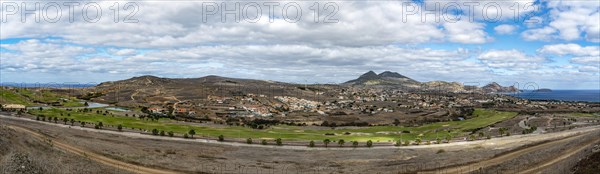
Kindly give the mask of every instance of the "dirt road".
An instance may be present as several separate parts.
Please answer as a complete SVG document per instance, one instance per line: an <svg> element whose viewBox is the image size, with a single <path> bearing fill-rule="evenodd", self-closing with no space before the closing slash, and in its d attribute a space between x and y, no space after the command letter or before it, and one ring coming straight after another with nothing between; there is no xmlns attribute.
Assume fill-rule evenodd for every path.
<svg viewBox="0 0 600 174"><path fill-rule="evenodd" d="M418 170L423 170L427 173L464 173L489 168L500 168L513 165L512 163L524 164L523 169L531 173L544 170L582 150L589 144L598 142L589 139L600 131L600 126L585 127L559 132L540 134L514 135L509 137L495 138L489 140L456 142L445 144L400 147L384 146L369 148L311 148L304 146L270 146L199 139L188 139L154 136L131 132L120 132L36 121L31 119L0 115L0 119L6 124L17 130L31 134L43 140L52 139L57 148L80 155L110 166L137 173L196 173L200 172L218 173L224 163L226 166L237 165L242 169L269 171L288 172L290 168L294 170L311 171L317 166L321 166L319 173L331 173L327 171L342 171L346 173L391 173L395 171L406 171L403 173L414 173ZM526 154L551 153L533 160ZM530 164L522 161L535 161ZM169 169L162 169L163 166Z"/></svg>
<svg viewBox="0 0 600 174"><path fill-rule="evenodd" d="M541 150L563 143L575 140L593 132L587 132L589 133L584 133L574 136L562 139L551 141L546 142L529 147L524 148L501 155L490 159L474 163L463 165L444 168L437 169L429 171L419 172L424 174L443 173L468 173L484 169L493 166L502 164L504 162L512 160L526 154ZM546 167L566 159L570 156L574 154L583 150L589 146L600 141L600 139L593 139L586 142L587 143L580 144L576 147L570 148L564 152L559 156L545 162L541 164L538 164L533 167L518 173L535 173L541 171Z"/></svg>
<svg viewBox="0 0 600 174"><path fill-rule="evenodd" d="M68 152L69 152L86 157L90 159L109 166L120 169L135 173L147 173L166 174L170 174L181 173L174 171L160 169L150 168L138 165L128 163L109 158L86 150L75 147L65 143L63 143L52 138L41 134L23 127L10 125L8 127L17 131L30 134L31 135L42 141L46 141L52 144L52 146Z"/></svg>
<svg viewBox="0 0 600 174"><path fill-rule="evenodd" d="M580 144L576 147L570 148L568 149L557 157L551 159L541 164L539 164L535 167L519 172L519 174L538 173L542 172L544 168L550 166L568 158L576 154L577 153L582 151L594 144L600 142L600 139L593 139L591 140L590 140L585 143Z"/></svg>

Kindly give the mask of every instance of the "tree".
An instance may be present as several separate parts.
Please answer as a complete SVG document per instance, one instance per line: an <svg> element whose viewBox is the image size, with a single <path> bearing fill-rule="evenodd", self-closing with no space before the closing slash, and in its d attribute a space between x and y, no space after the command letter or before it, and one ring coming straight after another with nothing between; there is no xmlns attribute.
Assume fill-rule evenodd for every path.
<svg viewBox="0 0 600 174"><path fill-rule="evenodd" d="M394 124L396 126L397 126L401 123L400 122L398 119L394 119L393 125Z"/></svg>
<svg viewBox="0 0 600 174"><path fill-rule="evenodd" d="M98 125L99 127L103 127L103 123L101 122L99 122Z"/></svg>
<svg viewBox="0 0 600 174"><path fill-rule="evenodd" d="M96 129L100 129L100 128L97 124L93 127Z"/></svg>
<svg viewBox="0 0 600 174"><path fill-rule="evenodd" d="M500 136L503 136L504 135L506 130L504 129L506 128L499 128L499 132Z"/></svg>
<svg viewBox="0 0 600 174"><path fill-rule="evenodd" d="M184 134L184 138L187 138L185 139L189 138L188 134L186 134L188 133Z"/></svg>
<svg viewBox="0 0 600 174"><path fill-rule="evenodd" d="M469 141L474 141L475 139L475 135L470 135L468 138Z"/></svg>
<svg viewBox="0 0 600 174"><path fill-rule="evenodd" d="M283 145L282 144L282 139L281 138L277 138L276 140L276 144L279 146Z"/></svg>
<svg viewBox="0 0 600 174"><path fill-rule="evenodd" d="M327 146L328 148L328 145L331 141L329 139L325 139L324 141L323 139L323 142L326 148Z"/></svg>
<svg viewBox="0 0 600 174"><path fill-rule="evenodd" d="M415 141L417 145L420 145L422 141L421 138L417 138Z"/></svg>
<svg viewBox="0 0 600 174"><path fill-rule="evenodd" d="M159 131L157 129L153 129L152 132L153 135L158 135Z"/></svg>
<svg viewBox="0 0 600 174"><path fill-rule="evenodd" d="M174 132L173 131L169 131L168 134L169 137L173 137L174 136Z"/></svg>
<svg viewBox="0 0 600 174"><path fill-rule="evenodd" d="M397 140L394 145L397 146L401 146L402 145L402 141L401 140Z"/></svg>
<svg viewBox="0 0 600 174"><path fill-rule="evenodd" d="M309 143L309 147L314 147L315 145L315 143L312 139Z"/></svg>
<svg viewBox="0 0 600 174"><path fill-rule="evenodd" d="M368 146L366 147L372 147L373 146L373 142L370 140L368 140L366 145Z"/></svg>
<svg viewBox="0 0 600 174"><path fill-rule="evenodd" d="M358 141L353 141L352 144L355 149L359 144Z"/></svg>
<svg viewBox="0 0 600 174"><path fill-rule="evenodd" d="M71 126L75 126L74 125L75 120L73 119L70 120Z"/></svg>
<svg viewBox="0 0 600 174"><path fill-rule="evenodd" d="M36 116L36 120L39 121L40 119L40 117L38 116ZM0 104L0 106L1 106L1 105Z"/></svg>
<svg viewBox="0 0 600 174"><path fill-rule="evenodd" d="M122 125L120 123L117 127L118 131L122 131Z"/></svg>
<svg viewBox="0 0 600 174"><path fill-rule="evenodd" d="M250 138L249 137L246 141L247 144L252 144L253 142L254 141Z"/></svg>
<svg viewBox="0 0 600 174"><path fill-rule="evenodd" d="M411 143L410 142L409 140L405 140L403 145L406 146L407 146Z"/></svg>
<svg viewBox="0 0 600 174"><path fill-rule="evenodd" d="M81 127L85 127L85 122L81 121L81 123L80 121Z"/></svg>
<svg viewBox="0 0 600 174"><path fill-rule="evenodd" d="M479 132L478 136L480 137L478 138L483 138L485 136L484 132Z"/></svg>
<svg viewBox="0 0 600 174"><path fill-rule="evenodd" d="M219 135L218 137L218 141L224 141L224 136L223 135Z"/></svg>
<svg viewBox="0 0 600 174"><path fill-rule="evenodd" d="M345 143L346 142L342 139L339 139L341 140L338 140L338 144L341 148Z"/></svg>
<svg viewBox="0 0 600 174"><path fill-rule="evenodd" d="M442 141L441 138L436 138L436 144L441 144Z"/></svg>
<svg viewBox="0 0 600 174"><path fill-rule="evenodd" d="M268 141L263 139L261 143L263 145L267 145L268 143L266 142Z"/></svg>
<svg viewBox="0 0 600 174"><path fill-rule="evenodd" d="M84 106L87 106L85 107L89 106L88 102L84 102Z"/></svg>
<svg viewBox="0 0 600 174"><path fill-rule="evenodd" d="M194 129L190 129L192 130L189 130L188 134L189 132L189 136L190 134L192 139L193 137L196 133Z"/></svg>
<svg viewBox="0 0 600 174"><path fill-rule="evenodd" d="M163 130L161 130L159 134L161 136L165 136L165 131Z"/></svg>
<svg viewBox="0 0 600 174"><path fill-rule="evenodd" d="M53 119L56 124L58 122L58 118L57 117L53 117L55 118Z"/></svg>

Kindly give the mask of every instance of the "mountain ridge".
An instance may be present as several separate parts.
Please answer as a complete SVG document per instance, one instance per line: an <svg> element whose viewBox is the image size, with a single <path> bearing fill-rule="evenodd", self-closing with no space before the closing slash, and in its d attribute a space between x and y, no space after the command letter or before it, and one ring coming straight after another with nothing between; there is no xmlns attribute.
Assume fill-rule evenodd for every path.
<svg viewBox="0 0 600 174"><path fill-rule="evenodd" d="M430 91L445 92L463 92L496 93L519 92L514 86L504 87L495 82L489 84L482 87L472 86L466 86L458 82L433 81L427 82L419 82L396 72L387 71L377 74L372 71L368 71L357 78L340 84L330 84L326 85L312 84L298 84L264 80L232 78L213 75L195 78L167 78L148 75L138 76L123 80L104 82L92 87L91 92L98 92L106 95L97 99L100 102L111 103L115 102L123 104L131 104L142 103L152 101L160 102L167 101L178 101L200 99L205 99L209 96L237 95L254 94L263 94L273 96L316 96L315 92L324 92L334 96L337 89L363 88L384 89L394 89L404 91L426 92Z"/></svg>

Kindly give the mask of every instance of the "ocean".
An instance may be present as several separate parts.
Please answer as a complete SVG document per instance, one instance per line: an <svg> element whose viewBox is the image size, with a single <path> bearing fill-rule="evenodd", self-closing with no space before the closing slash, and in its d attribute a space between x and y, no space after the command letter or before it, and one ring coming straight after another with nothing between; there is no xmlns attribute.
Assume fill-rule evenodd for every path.
<svg viewBox="0 0 600 174"><path fill-rule="evenodd" d="M600 102L600 89L596 90L553 90L549 92L524 91L519 93L511 93L506 95L514 96L520 98L534 100L550 100L573 101L596 102Z"/></svg>

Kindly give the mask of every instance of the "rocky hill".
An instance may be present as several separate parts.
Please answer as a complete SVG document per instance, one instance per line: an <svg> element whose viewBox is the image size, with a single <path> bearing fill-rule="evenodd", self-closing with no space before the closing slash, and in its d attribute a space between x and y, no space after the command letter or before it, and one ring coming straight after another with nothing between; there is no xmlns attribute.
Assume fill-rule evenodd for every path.
<svg viewBox="0 0 600 174"><path fill-rule="evenodd" d="M197 78L163 78L152 76L141 76L123 80L102 83L92 88L88 89L89 95L98 94L99 97L94 97L93 101L104 103L114 103L126 106L131 105L135 106L140 105L173 103L192 100L203 100L208 98L208 96L217 96L230 97L250 95L251 94L258 95L262 94L270 96L308 96L302 98L321 97L315 94L335 91L334 88L328 85L305 85L261 80L241 79L231 78L216 76L208 76Z"/></svg>
<svg viewBox="0 0 600 174"><path fill-rule="evenodd" d="M386 71L379 74L377 74L373 71L369 71L356 79L345 82L343 85L360 86L370 86L381 85L392 86L403 87L418 88L421 84L421 83L408 77L407 77L395 72Z"/></svg>
<svg viewBox="0 0 600 174"><path fill-rule="evenodd" d="M481 88L482 91L486 93L503 93L512 92L516 92L520 91L516 88L517 87L511 86L504 87L495 82L493 82Z"/></svg>
<svg viewBox="0 0 600 174"><path fill-rule="evenodd" d="M94 87L87 89L87 96L98 102L105 103L113 103L126 106L131 105L135 106L156 104L175 103L185 101L203 100L211 96L219 96L228 97L243 96L252 94L256 95L277 96L289 96L307 99L315 98L315 100L321 100L325 98L335 98L342 90L350 88L362 88L397 89L415 91L461 92L497 93L500 92L516 92L518 91L514 86L504 87L496 83L491 83L481 88L474 86L465 86L461 83L455 82L434 81L422 83L395 72L386 71L379 74L370 71L355 79L336 86L335 84L322 85L295 84L271 81L246 79L229 78L212 75L198 78L163 78L152 76L146 76L134 77L129 79L102 83Z"/></svg>

